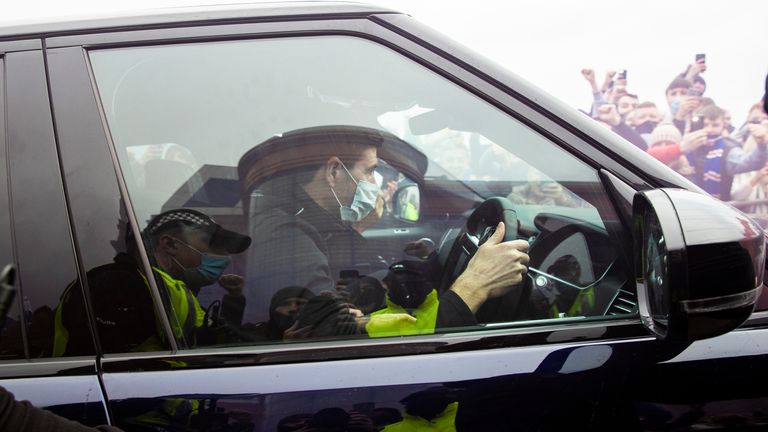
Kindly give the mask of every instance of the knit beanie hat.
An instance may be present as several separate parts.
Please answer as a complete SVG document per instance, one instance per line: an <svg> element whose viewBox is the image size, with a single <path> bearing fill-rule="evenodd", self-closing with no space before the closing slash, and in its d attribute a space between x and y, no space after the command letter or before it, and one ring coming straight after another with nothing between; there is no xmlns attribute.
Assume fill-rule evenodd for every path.
<svg viewBox="0 0 768 432"><path fill-rule="evenodd" d="M652 132L650 136L649 143L649 147L655 144L663 141L670 142L677 144L681 142L682 138L681 134L676 126L672 124L666 123L657 126Z"/></svg>
<svg viewBox="0 0 768 432"><path fill-rule="evenodd" d="M673 79L673 80L668 86L665 91L665 94L674 89L679 88L683 88L688 89L691 87L691 83L687 80L684 78L678 76Z"/></svg>

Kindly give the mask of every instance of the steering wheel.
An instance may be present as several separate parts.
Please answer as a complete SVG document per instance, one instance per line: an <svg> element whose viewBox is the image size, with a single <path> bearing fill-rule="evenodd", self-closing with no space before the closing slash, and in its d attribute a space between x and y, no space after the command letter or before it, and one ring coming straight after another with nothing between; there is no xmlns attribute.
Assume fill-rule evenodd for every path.
<svg viewBox="0 0 768 432"><path fill-rule="evenodd" d="M440 285L440 293L448 290L457 277L464 271L471 258L476 254L479 247L493 235L499 222L504 222L505 226L504 242L517 239L518 231L518 225L517 216L512 203L505 197L490 197L474 210L469 217L465 226L456 238L446 259ZM493 322L514 321L527 309L526 305L530 296L531 290L530 278L523 277L522 289L513 289L500 297L488 299L476 314L478 322Z"/></svg>

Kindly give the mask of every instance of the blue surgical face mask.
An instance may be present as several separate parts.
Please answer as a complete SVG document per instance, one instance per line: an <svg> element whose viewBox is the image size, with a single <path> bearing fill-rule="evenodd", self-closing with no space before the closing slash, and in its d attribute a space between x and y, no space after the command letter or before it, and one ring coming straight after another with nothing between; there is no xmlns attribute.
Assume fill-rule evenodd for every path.
<svg viewBox="0 0 768 432"><path fill-rule="evenodd" d="M676 96L671 100L670 105L670 107L672 115L675 115L679 109L680 105L682 101L682 97L678 96Z"/></svg>
<svg viewBox="0 0 768 432"><path fill-rule="evenodd" d="M356 184L356 189L352 203L348 207L342 204L331 186L331 190L340 207L340 217L342 221L349 222L358 222L366 217L374 209L380 188L379 186L373 183L362 180L357 181L342 162L342 166L350 177Z"/></svg>
<svg viewBox="0 0 768 432"><path fill-rule="evenodd" d="M231 262L231 256L217 255L201 252L190 245L180 240L176 239L178 241L201 255L201 264L194 268L189 269L181 265L178 261L174 259L178 265L184 269L183 281L193 286L203 286L210 285L216 282L222 275Z"/></svg>

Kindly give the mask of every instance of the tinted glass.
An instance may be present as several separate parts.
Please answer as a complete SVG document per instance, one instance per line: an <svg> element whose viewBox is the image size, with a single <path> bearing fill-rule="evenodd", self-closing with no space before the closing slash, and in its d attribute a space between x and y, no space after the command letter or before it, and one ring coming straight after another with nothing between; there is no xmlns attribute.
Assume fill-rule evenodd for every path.
<svg viewBox="0 0 768 432"><path fill-rule="evenodd" d="M141 261L118 184L118 179L100 113L94 99L94 89L81 47L51 49L48 64L50 75L51 98L56 117L60 153L72 215L72 226L77 240L80 262L85 272L87 299L78 293L64 297L58 308L66 316L84 316L74 311L84 311L89 303L101 351L107 353L168 350L168 340L158 319L161 315L155 312L154 303ZM58 333L69 332L69 337L60 341L60 351L66 352L90 339L92 335L70 332L74 323L69 319L56 329Z"/></svg>
<svg viewBox="0 0 768 432"><path fill-rule="evenodd" d="M13 263L13 243L11 233L10 210L8 191L8 166L5 123L0 121L0 267ZM21 328L17 324L19 320L19 312L18 301L15 301L8 313L0 338L0 359L23 357L23 347L18 343L22 341ZM0 117L5 118L5 87L0 85ZM4 75L4 62L0 56L0 82L5 82ZM13 344L2 344L3 340L16 342Z"/></svg>
<svg viewBox="0 0 768 432"><path fill-rule="evenodd" d="M85 314L63 316L57 307L61 298L69 293L81 293L73 251L73 246L52 122L42 53L38 51L10 53L6 57L7 129L12 218L19 275L19 295L21 301L28 356L32 358L66 355L85 355L95 353ZM66 352L57 351L56 342L67 338L71 333L86 335L83 344ZM61 321L73 319L70 333L61 331Z"/></svg>
<svg viewBox="0 0 768 432"><path fill-rule="evenodd" d="M176 336L189 344L269 343L306 338L391 336L567 319L580 320L635 312L613 308L628 278L605 227L618 223L595 171L530 128L443 77L375 43L348 37L315 37L148 47L94 51L89 53L106 116L134 208L158 274L165 280L174 314ZM513 246L491 247L502 239L490 236L500 220L506 220L508 239L522 239ZM532 242L529 272L524 273L526 242Z"/></svg>
<svg viewBox="0 0 768 432"><path fill-rule="evenodd" d="M10 214L8 190L8 163L7 156L5 123L0 121L0 210L0 250L0 266L11 263L13 258L11 233L10 224ZM4 86L0 86L0 116L5 117L5 90ZM3 58L0 56L0 82L5 82L4 75L4 67Z"/></svg>

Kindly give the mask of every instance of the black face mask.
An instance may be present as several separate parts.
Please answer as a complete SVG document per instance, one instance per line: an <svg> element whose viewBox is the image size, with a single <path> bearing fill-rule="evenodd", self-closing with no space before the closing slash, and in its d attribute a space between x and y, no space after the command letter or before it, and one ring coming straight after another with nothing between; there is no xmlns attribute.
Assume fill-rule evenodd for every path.
<svg viewBox="0 0 768 432"><path fill-rule="evenodd" d="M281 337L283 332L291 327L296 321L296 315L285 315L275 311L270 311L270 321L272 324L274 329L278 332Z"/></svg>
<svg viewBox="0 0 768 432"><path fill-rule="evenodd" d="M640 124L635 127L635 131L640 134L644 134L646 133L650 134L655 128L658 124L658 122L655 122L651 120L649 120Z"/></svg>
<svg viewBox="0 0 768 432"><path fill-rule="evenodd" d="M417 270L418 263L402 262L390 267L390 271L384 279L389 289L388 294L390 300L394 303L406 309L414 309L419 307L425 300L428 295L432 290L432 284L424 277L424 273Z"/></svg>

